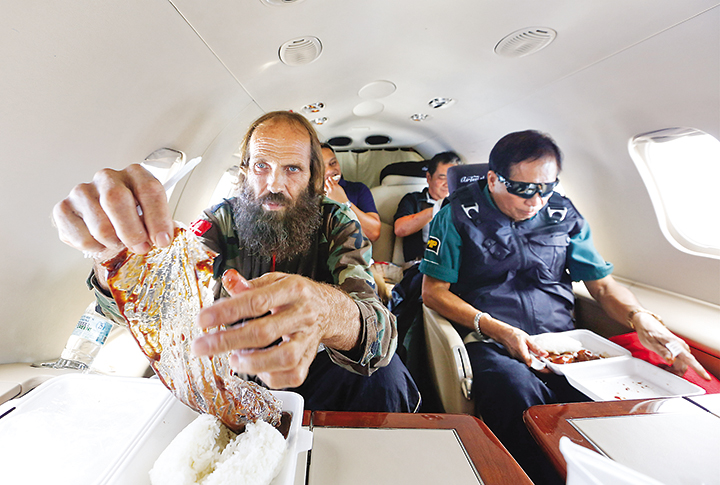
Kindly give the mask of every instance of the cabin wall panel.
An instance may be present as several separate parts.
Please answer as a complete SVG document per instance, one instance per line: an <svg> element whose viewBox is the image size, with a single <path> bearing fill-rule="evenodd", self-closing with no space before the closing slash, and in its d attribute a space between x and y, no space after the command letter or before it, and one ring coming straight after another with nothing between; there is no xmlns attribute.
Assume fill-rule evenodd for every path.
<svg viewBox="0 0 720 485"><path fill-rule="evenodd" d="M0 319L5 337L0 340L0 363L38 361L57 357L82 311L92 298L84 283L91 264L78 252L60 243L49 219L53 205L67 195L74 184L91 179L94 172L108 165L117 169L142 160L152 151L165 145L182 150L190 157L202 154L219 132L253 101L168 2L96 2L92 1L48 2L18 0L3 3L0 55L4 73L0 80L0 91L13 94L0 96L0 189L2 220L10 231L0 244Z"/></svg>
<svg viewBox="0 0 720 485"><path fill-rule="evenodd" d="M615 264L615 273L633 280L717 304L720 303L720 261L683 253L673 247L661 233L648 194L627 149L627 143L635 134L672 126L693 126L718 137L720 104L720 44L707 42L706 33L720 26L720 9L715 8L555 83L528 97L490 115L476 119L467 129L483 134L483 141L475 148L487 154L495 141L507 132L533 128L547 132L554 136L565 155L565 164L561 177L566 191L591 224L596 245L605 258Z"/></svg>

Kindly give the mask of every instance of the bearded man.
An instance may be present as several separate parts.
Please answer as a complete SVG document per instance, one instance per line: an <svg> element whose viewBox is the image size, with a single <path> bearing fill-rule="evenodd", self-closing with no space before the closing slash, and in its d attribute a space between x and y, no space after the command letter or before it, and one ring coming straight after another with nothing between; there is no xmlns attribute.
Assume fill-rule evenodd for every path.
<svg viewBox="0 0 720 485"><path fill-rule="evenodd" d="M232 369L243 376L254 376L269 388L294 390L304 396L306 409L399 412L413 412L419 404L419 395L411 376L394 353L398 342L394 318L378 299L369 267L372 249L357 220L345 207L323 196L324 164L318 139L310 123L301 115L281 111L266 114L253 123L244 138L237 196L206 211L191 227L206 245L220 255L214 261L214 277L223 282L216 287L216 303L201 310L196 323L203 328L228 327L199 337L193 344L193 352L201 356L229 352ZM154 245L165 248L172 243L173 225L162 185L140 166L132 165L122 171L102 170L90 184L80 184L54 208L54 219L62 241L87 253L102 254L103 260L125 248L144 255ZM114 303L108 296L104 273L97 261L91 280L101 307L110 315L114 313ZM232 326L239 320L252 320L248 324ZM142 208L143 217L138 216L137 204Z"/></svg>

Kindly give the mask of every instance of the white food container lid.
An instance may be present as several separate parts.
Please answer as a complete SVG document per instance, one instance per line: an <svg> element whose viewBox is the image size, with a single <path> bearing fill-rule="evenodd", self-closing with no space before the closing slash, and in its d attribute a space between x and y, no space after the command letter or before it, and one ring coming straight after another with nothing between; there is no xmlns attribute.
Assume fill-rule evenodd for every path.
<svg viewBox="0 0 720 485"><path fill-rule="evenodd" d="M178 433L199 415L174 397L158 379L128 378L81 374L68 374L51 379L20 399L7 401L0 408L0 445L0 479L2 483L128 485L150 484L148 473L159 455ZM293 414L283 469L272 484L293 484L298 452L311 448L311 432L301 429L304 402L300 395L288 392L272 391L283 403L283 410Z"/></svg>

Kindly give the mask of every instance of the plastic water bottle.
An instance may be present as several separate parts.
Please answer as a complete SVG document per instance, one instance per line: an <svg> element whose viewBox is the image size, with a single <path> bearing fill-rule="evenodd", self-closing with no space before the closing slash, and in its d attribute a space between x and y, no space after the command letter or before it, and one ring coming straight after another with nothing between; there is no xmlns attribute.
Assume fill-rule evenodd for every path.
<svg viewBox="0 0 720 485"><path fill-rule="evenodd" d="M110 320L96 311L96 303L92 302L86 309L68 340L60 358L53 366L55 368L85 370L89 369L115 324Z"/></svg>

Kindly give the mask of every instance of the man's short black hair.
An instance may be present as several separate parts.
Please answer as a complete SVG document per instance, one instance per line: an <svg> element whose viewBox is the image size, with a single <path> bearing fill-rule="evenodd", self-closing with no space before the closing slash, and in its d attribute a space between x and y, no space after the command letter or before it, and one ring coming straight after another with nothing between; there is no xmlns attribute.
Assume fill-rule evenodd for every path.
<svg viewBox="0 0 720 485"><path fill-rule="evenodd" d="M328 143L321 143L321 150L323 149L327 149L331 150L335 155L335 151L333 147Z"/></svg>
<svg viewBox="0 0 720 485"><path fill-rule="evenodd" d="M460 158L455 152L450 151L437 154L427 163L427 173L432 176L435 172L440 164L460 164L462 163Z"/></svg>
<svg viewBox="0 0 720 485"><path fill-rule="evenodd" d="M525 130L527 131L516 132L506 135L497 142L491 151L489 157L489 169L504 176L509 178L509 172L513 166L526 160L534 160L549 156L556 160L559 173L562 167L562 153L552 138L547 135L534 130Z"/></svg>

